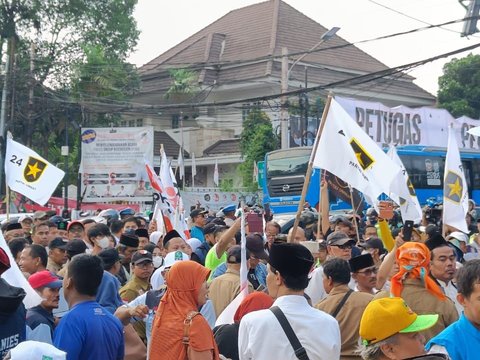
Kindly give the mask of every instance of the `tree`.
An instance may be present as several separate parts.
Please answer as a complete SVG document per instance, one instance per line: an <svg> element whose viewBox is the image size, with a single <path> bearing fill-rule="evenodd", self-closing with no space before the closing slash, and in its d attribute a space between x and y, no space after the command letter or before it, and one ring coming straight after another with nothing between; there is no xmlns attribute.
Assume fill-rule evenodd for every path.
<svg viewBox="0 0 480 360"><path fill-rule="evenodd" d="M278 145L278 140L273 131L272 124L266 113L257 108L253 108L249 113L243 125L243 130L241 134L240 148L244 161L240 166L240 170L243 178L243 186L255 191L257 188L256 184L253 180L253 172L254 162L263 161L266 153L277 149Z"/></svg>
<svg viewBox="0 0 480 360"><path fill-rule="evenodd" d="M480 55L470 54L462 59L454 59L443 66L443 74L439 79L438 102L439 107L445 108L455 117L459 117L463 115L476 119L480 118Z"/></svg>
<svg viewBox="0 0 480 360"><path fill-rule="evenodd" d="M137 0L74 0L70 1L48 0L3 0L0 4L0 42L7 41L11 64L10 68L14 69L18 81L12 82L12 93L15 93L15 103L11 107L29 111L21 111L14 116L23 122L25 128L20 130L25 136L25 142L30 145L35 132L40 132L43 138L47 138L53 131L60 133L64 128L53 129L50 124L61 123L67 111L79 114L79 95L84 95L82 109L88 107L87 102L101 103L103 99L101 90L92 98L87 90L86 82L89 72L91 85L107 88L111 86L116 87L113 92L121 93L124 89L119 79L131 80L127 75L135 69L126 63L127 56L134 49L139 35L133 13ZM84 66L89 63L96 65L95 71ZM72 89L76 86L76 98L71 99ZM112 91L107 91L106 100L111 100ZM112 73L117 73L117 79L112 81ZM44 106L47 99L50 105ZM60 119L54 119L60 113ZM98 106L91 111L98 111ZM61 107L61 111L53 102Z"/></svg>

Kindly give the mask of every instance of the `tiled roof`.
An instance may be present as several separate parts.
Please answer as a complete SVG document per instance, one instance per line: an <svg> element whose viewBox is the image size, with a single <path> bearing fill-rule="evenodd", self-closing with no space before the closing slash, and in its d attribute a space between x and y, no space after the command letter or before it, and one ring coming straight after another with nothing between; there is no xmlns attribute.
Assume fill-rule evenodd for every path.
<svg viewBox="0 0 480 360"><path fill-rule="evenodd" d="M277 0L271 0L233 10L143 66L140 70L142 75L143 92L165 91L170 81L165 74L165 68L187 64L222 64L202 68L199 72L199 83L210 85L215 82L219 85L240 81L269 77L281 78L281 59L266 59L260 62L239 64L240 61L281 54L282 47L287 47L290 53L305 51L317 44L321 36L327 29L283 1ZM354 46L315 52L308 55L290 73L290 81L303 79L303 71L305 64L309 64L308 75L310 83L325 84L352 77L356 74L363 74L389 69L386 65ZM400 81L396 78L388 81L388 86L377 81L364 85L369 91L421 98L428 102L434 102L434 96L413 83L410 76L404 75ZM349 43L336 35L331 39L318 48L329 48Z"/></svg>
<svg viewBox="0 0 480 360"><path fill-rule="evenodd" d="M229 154L236 154L240 153L240 138L234 138L232 139L223 139L218 141L204 150L204 156L222 155Z"/></svg>
<svg viewBox="0 0 480 360"><path fill-rule="evenodd" d="M160 153L160 148L163 143L164 150L167 156L167 157L177 159L179 153L180 145L164 131L154 131L154 155L159 157ZM184 150L184 158L188 158L189 154Z"/></svg>

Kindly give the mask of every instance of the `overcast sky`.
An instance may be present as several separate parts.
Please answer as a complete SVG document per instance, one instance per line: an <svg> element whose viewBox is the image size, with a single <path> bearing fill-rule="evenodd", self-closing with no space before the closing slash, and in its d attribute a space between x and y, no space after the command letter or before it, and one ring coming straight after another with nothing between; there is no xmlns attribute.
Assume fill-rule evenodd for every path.
<svg viewBox="0 0 480 360"><path fill-rule="evenodd" d="M456 0L286 0L286 2L327 28L337 26L342 29L336 34L350 42L354 42L417 28L431 24L437 24L465 17L466 11ZM139 0L135 14L141 34L137 48L130 57L130 61L140 66L162 53L211 23L231 10L263 1L256 0ZM480 33L468 38L459 37L463 25L459 23L445 28L437 28L399 37L357 45L362 49L388 66L392 67L420 60L480 42ZM414 77L417 84L435 95L438 88L438 78L442 73L443 64L449 60L443 59L420 67L408 73ZM460 57L466 56L468 52L455 56ZM480 53L476 48L473 53ZM388 6L390 10L379 5Z"/></svg>

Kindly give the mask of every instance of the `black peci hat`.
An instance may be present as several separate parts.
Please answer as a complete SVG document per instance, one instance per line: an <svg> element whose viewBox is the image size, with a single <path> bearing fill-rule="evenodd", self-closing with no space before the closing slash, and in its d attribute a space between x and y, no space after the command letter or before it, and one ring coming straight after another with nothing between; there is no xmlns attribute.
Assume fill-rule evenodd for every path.
<svg viewBox="0 0 480 360"><path fill-rule="evenodd" d="M268 263L283 275L288 275L296 277L304 276L308 275L314 263L314 259L310 251L302 245L293 243L281 243L277 244L273 243L271 247L269 255Z"/></svg>

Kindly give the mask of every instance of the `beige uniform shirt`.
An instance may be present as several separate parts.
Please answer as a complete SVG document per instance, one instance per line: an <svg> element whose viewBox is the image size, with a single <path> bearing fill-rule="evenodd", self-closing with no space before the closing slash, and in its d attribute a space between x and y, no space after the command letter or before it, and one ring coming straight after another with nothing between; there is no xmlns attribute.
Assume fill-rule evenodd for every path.
<svg viewBox="0 0 480 360"><path fill-rule="evenodd" d="M130 302L140 295L144 294L150 289L150 285L148 281L142 280L133 275L131 279L122 287L120 288L119 293L122 300L126 302ZM133 326L142 340L146 343L146 327L144 321L137 321Z"/></svg>
<svg viewBox="0 0 480 360"><path fill-rule="evenodd" d="M361 359L357 352L358 345L360 320L365 309L369 302L373 299L373 295L362 292L352 292L336 317L339 324L341 336L341 360ZM342 299L350 289L348 285L338 285L331 290L327 297L320 301L315 307L331 315L335 310Z"/></svg>
<svg viewBox="0 0 480 360"><path fill-rule="evenodd" d="M62 266L54 262L49 258L48 259L47 265L46 269L55 274L56 274L61 270Z"/></svg>
<svg viewBox="0 0 480 360"><path fill-rule="evenodd" d="M407 279L403 281L404 287L402 291L401 296L409 307L416 313L420 315L429 314L438 314L439 318L437 323L433 327L422 332L425 337L427 342L432 338L458 319L458 313L454 304L448 297L443 301L438 298L427 290L422 280L420 279ZM389 297L389 293L382 291L373 297L376 299L385 297Z"/></svg>
<svg viewBox="0 0 480 360"><path fill-rule="evenodd" d="M211 283L209 289L209 293L208 297L212 302L217 318L221 313L240 292L240 275L238 271L231 269L227 269L224 274L214 279ZM253 287L249 284L249 293L253 291Z"/></svg>

